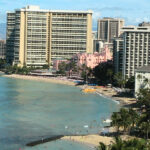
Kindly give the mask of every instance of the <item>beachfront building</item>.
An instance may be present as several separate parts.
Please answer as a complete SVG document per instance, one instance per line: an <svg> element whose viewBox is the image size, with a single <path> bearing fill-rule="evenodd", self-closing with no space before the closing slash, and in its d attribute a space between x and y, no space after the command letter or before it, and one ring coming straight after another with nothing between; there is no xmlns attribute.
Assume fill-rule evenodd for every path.
<svg viewBox="0 0 150 150"><path fill-rule="evenodd" d="M4 40L0 40L0 59L5 59L6 57L6 41Z"/></svg>
<svg viewBox="0 0 150 150"><path fill-rule="evenodd" d="M113 58L115 70L116 74L118 72L122 72L123 76L126 77L130 78L130 77L135 75L135 69L140 68L138 67L146 66L150 64L150 27L143 27L129 26L127 27L123 27L122 30L123 34L119 37L121 38L116 38L114 41Z"/></svg>
<svg viewBox="0 0 150 150"><path fill-rule="evenodd" d="M115 37L119 37L121 33L121 29L124 25L124 20L119 18L112 18L106 17L102 19L99 19L98 22L98 39L104 41L104 42L113 43L113 38Z"/></svg>
<svg viewBox="0 0 150 150"><path fill-rule="evenodd" d="M141 88L150 88L150 65L146 66L144 66L139 68L135 70L135 95L137 95L137 94Z"/></svg>
<svg viewBox="0 0 150 150"><path fill-rule="evenodd" d="M7 62L21 66L25 65L28 66L41 66L46 64L50 65L53 60L58 59L64 59L71 58L74 54L83 52L92 53L92 11L76 11L54 10L43 10L38 7L40 6L28 6L21 9L17 9L13 12L8 12L7 15Z"/></svg>
<svg viewBox="0 0 150 150"><path fill-rule="evenodd" d="M140 68L138 67L146 66L150 64L150 27L137 27L134 26L130 27L126 27L122 28L123 32L123 67L123 72L124 78L125 76L130 77L135 75L135 69Z"/></svg>
<svg viewBox="0 0 150 150"><path fill-rule="evenodd" d="M112 60L112 54L109 49L108 47L105 47L103 51L100 53L94 52L96 53L91 54L85 53L81 53L77 54L73 57L73 61L75 61L78 67L82 67L82 65L86 65L88 67L92 69L96 67L98 65L103 62L107 62L108 60Z"/></svg>

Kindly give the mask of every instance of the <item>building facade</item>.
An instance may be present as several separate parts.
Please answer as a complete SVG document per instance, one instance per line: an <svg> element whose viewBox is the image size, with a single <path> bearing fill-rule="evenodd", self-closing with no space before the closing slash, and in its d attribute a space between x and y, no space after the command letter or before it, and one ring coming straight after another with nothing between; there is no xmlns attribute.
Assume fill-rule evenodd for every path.
<svg viewBox="0 0 150 150"><path fill-rule="evenodd" d="M6 41L4 40L0 40L0 59L5 59L6 57Z"/></svg>
<svg viewBox="0 0 150 150"><path fill-rule="evenodd" d="M144 66L139 68L135 70L135 95L137 95L137 94L142 87L142 89L145 88L150 88L150 65L148 66Z"/></svg>
<svg viewBox="0 0 150 150"><path fill-rule="evenodd" d="M150 64L150 28L148 27L136 27L132 26L134 27L126 27L122 28L123 32L124 32L123 35L123 75L129 77L134 76L135 74L135 69L140 68L138 67L146 66Z"/></svg>
<svg viewBox="0 0 150 150"><path fill-rule="evenodd" d="M13 64L17 64L21 66L25 65L28 66L41 66L46 64L50 64L52 60L64 58L71 58L74 54L82 52L92 53L92 11L74 11L52 10L43 10L36 6L27 6L26 8L18 9L13 12L8 12L7 15L7 61Z"/></svg>
<svg viewBox="0 0 150 150"><path fill-rule="evenodd" d="M119 37L121 33L121 30L120 30L124 25L124 21L123 19L115 18L102 18L104 19L99 19L98 22L98 39L103 41L104 42L112 43L113 42L113 38L115 37Z"/></svg>
<svg viewBox="0 0 150 150"><path fill-rule="evenodd" d="M96 67L98 65L103 62L107 62L108 60L112 60L112 54L108 48L107 45L101 53L94 52L96 53L90 54L86 53L82 53L76 54L73 58L73 59L76 63L78 67L82 67L82 65L86 65L88 67L92 69Z"/></svg>

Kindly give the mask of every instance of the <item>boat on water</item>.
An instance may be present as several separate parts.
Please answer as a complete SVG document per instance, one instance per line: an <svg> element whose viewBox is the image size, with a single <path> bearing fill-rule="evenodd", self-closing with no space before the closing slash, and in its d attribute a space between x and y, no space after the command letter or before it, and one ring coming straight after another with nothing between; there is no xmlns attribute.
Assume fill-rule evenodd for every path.
<svg viewBox="0 0 150 150"><path fill-rule="evenodd" d="M91 93L96 92L96 89L88 88L86 88L82 90L83 92L87 93Z"/></svg>

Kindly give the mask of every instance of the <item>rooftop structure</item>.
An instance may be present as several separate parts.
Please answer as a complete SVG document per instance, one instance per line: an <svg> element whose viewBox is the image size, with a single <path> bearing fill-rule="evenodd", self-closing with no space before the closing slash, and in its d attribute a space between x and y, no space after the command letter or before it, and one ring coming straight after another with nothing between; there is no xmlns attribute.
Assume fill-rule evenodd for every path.
<svg viewBox="0 0 150 150"><path fill-rule="evenodd" d="M138 25L140 26L150 26L150 22L143 22Z"/></svg>

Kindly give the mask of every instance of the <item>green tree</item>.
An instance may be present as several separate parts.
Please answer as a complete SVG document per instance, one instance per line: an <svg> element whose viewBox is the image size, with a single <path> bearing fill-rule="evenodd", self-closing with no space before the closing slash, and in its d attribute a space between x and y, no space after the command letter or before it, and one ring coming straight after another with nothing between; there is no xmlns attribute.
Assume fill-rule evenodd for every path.
<svg viewBox="0 0 150 150"><path fill-rule="evenodd" d="M139 93L137 93L137 98L138 96L137 101L137 102L139 109L141 109L143 111L147 111L145 112L150 113L150 89L146 88L147 89L140 89Z"/></svg>
<svg viewBox="0 0 150 150"><path fill-rule="evenodd" d="M112 123L111 121L111 126L112 126L116 127L117 131L118 134L119 130L119 129L121 126L120 122L121 124L121 117L119 113L120 112L113 112L112 116L111 117Z"/></svg>
<svg viewBox="0 0 150 150"><path fill-rule="evenodd" d="M127 81L126 78L125 79L120 71L119 73L118 73L114 75L114 79L118 86L122 88L124 88Z"/></svg>
<svg viewBox="0 0 150 150"><path fill-rule="evenodd" d="M140 111L140 115L141 114L139 119L138 126L140 130L139 131L144 134L147 139L149 138L150 128L150 89L146 88L147 89L140 89L139 93L137 94L138 98L137 97L138 102L137 100L137 105Z"/></svg>
<svg viewBox="0 0 150 150"><path fill-rule="evenodd" d="M58 67L59 71L57 73L64 75L66 71L66 64L67 63L63 62L61 63L60 63Z"/></svg>
<svg viewBox="0 0 150 150"><path fill-rule="evenodd" d="M97 146L96 150L107 150L107 147L104 143L100 142L98 148Z"/></svg>
<svg viewBox="0 0 150 150"><path fill-rule="evenodd" d="M135 125L137 121L138 115L134 110L130 109L121 108L119 112L114 112L111 117L112 120L111 125L116 127L117 128L117 132L119 132L119 128L122 127L124 131L124 132L129 131L129 129Z"/></svg>
<svg viewBox="0 0 150 150"><path fill-rule="evenodd" d="M100 81L101 84L106 84L110 82L111 82L112 78L113 69L113 65L112 61L107 61L109 62L105 62L101 63L93 69L93 74L95 78L96 76L96 79Z"/></svg>
<svg viewBox="0 0 150 150"><path fill-rule="evenodd" d="M135 87L135 78L136 77L132 76L127 80L125 87L130 89L134 89Z"/></svg>
<svg viewBox="0 0 150 150"><path fill-rule="evenodd" d="M124 146L124 142L123 141L121 138L117 136L116 138L115 136L115 141L111 146L111 150L123 150Z"/></svg>
<svg viewBox="0 0 150 150"><path fill-rule="evenodd" d="M90 76L91 76L90 72L91 74L91 68L88 67L84 64L83 64L80 69L81 71L81 76L84 80L84 81L88 82L89 75Z"/></svg>
<svg viewBox="0 0 150 150"><path fill-rule="evenodd" d="M121 126L124 128L124 132L128 130L127 129L130 127L131 123L131 120L129 112L129 110L124 108L121 108L120 111L121 120L120 121Z"/></svg>
<svg viewBox="0 0 150 150"><path fill-rule="evenodd" d="M134 128L137 123L139 118L139 114L137 113L138 112L133 109L131 108L130 107L129 112L131 123L132 128Z"/></svg>
<svg viewBox="0 0 150 150"><path fill-rule="evenodd" d="M100 143L100 144L97 149L98 150L104 150L102 149L107 150L148 150L150 149L150 145L148 144L146 140L134 138L134 139L127 140L123 140L119 137L115 137L115 139L113 143L109 146L104 145L106 144Z"/></svg>
<svg viewBox="0 0 150 150"><path fill-rule="evenodd" d="M112 69L108 69L107 71L107 75L109 79L109 82L112 83L113 74L113 70Z"/></svg>

